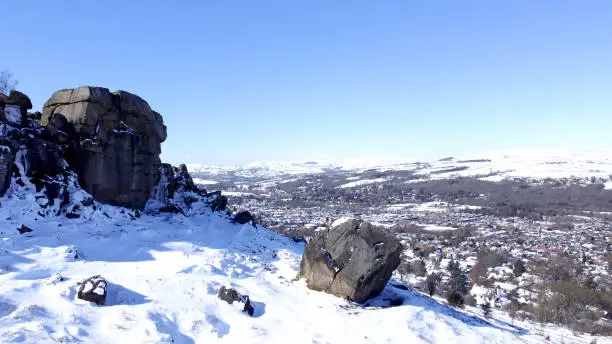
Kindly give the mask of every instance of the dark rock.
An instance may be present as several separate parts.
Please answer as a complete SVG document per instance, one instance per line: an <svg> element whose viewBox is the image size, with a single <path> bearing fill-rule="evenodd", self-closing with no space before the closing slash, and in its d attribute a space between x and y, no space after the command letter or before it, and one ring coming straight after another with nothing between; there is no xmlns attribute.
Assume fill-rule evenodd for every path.
<svg viewBox="0 0 612 344"><path fill-rule="evenodd" d="M174 205L167 205L159 208L159 212L174 213L183 213L181 212L183 211Z"/></svg>
<svg viewBox="0 0 612 344"><path fill-rule="evenodd" d="M94 201L92 197L87 197L81 201L81 204L84 206L88 207L93 205L94 203Z"/></svg>
<svg viewBox="0 0 612 344"><path fill-rule="evenodd" d="M250 299L248 295L242 295L232 288L226 288L225 286L221 286L218 293L218 298L232 304L235 302L244 303L243 312L247 313L252 317L254 313L254 308L251 304Z"/></svg>
<svg viewBox="0 0 612 344"><path fill-rule="evenodd" d="M20 107L24 112L26 114L27 114L27 110L32 109L32 104L28 96L24 94L21 92L15 90L11 90L7 99L6 100L6 104L11 105L16 105Z"/></svg>
<svg viewBox="0 0 612 344"><path fill-rule="evenodd" d="M234 216L231 221L234 223L245 224L251 222L249 221L254 221L254 219L250 213L251 212L246 211L242 211L234 215Z"/></svg>
<svg viewBox="0 0 612 344"><path fill-rule="evenodd" d="M180 188L186 191L194 191L198 190L189 173L185 164L182 164L175 168L174 169L174 185L176 190Z"/></svg>
<svg viewBox="0 0 612 344"><path fill-rule="evenodd" d="M0 145L0 196L3 196L10 184L10 180L12 172L12 168L15 156L11 148L7 146Z"/></svg>
<svg viewBox="0 0 612 344"><path fill-rule="evenodd" d="M42 113L39 111L35 111L37 112L28 112L27 115L28 119L33 120L41 120L42 116Z"/></svg>
<svg viewBox="0 0 612 344"><path fill-rule="evenodd" d="M80 299L94 303L98 305L104 305L106 301L108 283L101 275L97 275L89 278L81 282L78 292L77 297Z"/></svg>
<svg viewBox="0 0 612 344"><path fill-rule="evenodd" d="M77 204L75 204L70 211L65 214L66 217L70 219L73 219L80 218L80 214L78 212L80 208L81 207Z"/></svg>
<svg viewBox="0 0 612 344"><path fill-rule="evenodd" d="M253 316L254 312L254 308L251 304L250 299L248 295L244 295L243 297L245 301L244 303L245 303L243 310L243 312L245 312L249 314L249 316Z"/></svg>
<svg viewBox="0 0 612 344"><path fill-rule="evenodd" d="M74 140L76 141L77 137L76 132L72 123L68 122L65 116L60 113L54 113L49 119L47 124L45 128L45 132L49 138L57 143L62 144L68 143L69 141Z"/></svg>
<svg viewBox="0 0 612 344"><path fill-rule="evenodd" d="M385 231L365 222L353 218L325 231L318 232L305 248L301 263L299 276L306 279L308 287L314 290L325 291L352 301L361 303L372 297L380 294L394 271L400 263L400 254L402 247L399 241Z"/></svg>
<svg viewBox="0 0 612 344"><path fill-rule="evenodd" d="M65 131L53 123L55 114L61 114L74 128L75 134L80 140L73 156L67 156L66 160L78 174L80 185L98 201L134 208L142 209L147 201L154 185L159 181L161 144L166 138L166 128L160 115L152 110L146 101L136 95L123 91L112 93L106 88L86 86L58 91L45 103L40 125L47 127L52 126L55 131L49 130L50 134L58 139L57 130Z"/></svg>
<svg viewBox="0 0 612 344"><path fill-rule="evenodd" d="M18 230L20 234L24 234L29 232L33 232L34 231L30 228L22 224L17 230Z"/></svg>
<svg viewBox="0 0 612 344"><path fill-rule="evenodd" d="M222 211L226 210L227 202L227 197L222 195L221 195L220 191L216 191L208 195L212 195L215 198L210 202L210 206L213 211Z"/></svg>
<svg viewBox="0 0 612 344"><path fill-rule="evenodd" d="M291 239L296 243L307 243L306 239L304 237L294 236L290 236Z"/></svg>
<svg viewBox="0 0 612 344"><path fill-rule="evenodd" d="M30 139L25 142L26 149L24 157L28 162L23 164L26 168L26 176L39 180L46 176L54 176L64 171L63 161L64 163L63 155L59 147L54 143L40 139Z"/></svg>
<svg viewBox="0 0 612 344"><path fill-rule="evenodd" d="M233 304L233 302L240 302L241 300L241 296L235 289L229 288L224 287L226 286L221 286L218 293L218 298L229 303L229 304Z"/></svg>

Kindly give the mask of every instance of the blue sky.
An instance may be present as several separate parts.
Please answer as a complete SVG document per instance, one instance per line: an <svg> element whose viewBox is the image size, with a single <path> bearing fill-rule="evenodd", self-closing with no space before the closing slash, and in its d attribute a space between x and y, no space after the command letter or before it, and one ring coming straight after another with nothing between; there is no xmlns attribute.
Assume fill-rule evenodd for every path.
<svg viewBox="0 0 612 344"><path fill-rule="evenodd" d="M140 95L164 116L170 138L162 145L164 161L231 164L258 161L330 159L365 156L428 159L514 148L552 148L595 149L612 147L612 1L297 1L166 1L7 1L1 5L4 32L0 51L0 69L10 69L20 82L19 88L31 97L35 107L39 109L55 90L83 85L93 85L130 91Z"/></svg>

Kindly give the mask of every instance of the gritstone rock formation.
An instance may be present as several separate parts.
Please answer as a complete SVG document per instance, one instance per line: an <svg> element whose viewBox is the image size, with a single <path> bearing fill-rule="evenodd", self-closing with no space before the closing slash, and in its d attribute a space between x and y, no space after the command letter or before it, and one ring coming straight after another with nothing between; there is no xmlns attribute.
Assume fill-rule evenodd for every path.
<svg viewBox="0 0 612 344"><path fill-rule="evenodd" d="M300 267L300 276L306 279L309 288L319 291L325 291L346 299L361 303L381 292L400 262L401 245L397 239L368 223L355 219L342 222L325 231L318 232L313 240L306 246Z"/></svg>

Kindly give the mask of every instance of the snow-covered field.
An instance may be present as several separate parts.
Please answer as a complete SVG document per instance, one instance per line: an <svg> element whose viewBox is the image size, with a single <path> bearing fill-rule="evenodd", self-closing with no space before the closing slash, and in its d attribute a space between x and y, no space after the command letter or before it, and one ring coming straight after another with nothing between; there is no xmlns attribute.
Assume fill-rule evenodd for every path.
<svg viewBox="0 0 612 344"><path fill-rule="evenodd" d="M375 179L369 179L357 180L347 183L338 186L338 188L348 188L366 185L371 184L379 183L387 181L387 179L385 178L377 178Z"/></svg>
<svg viewBox="0 0 612 344"><path fill-rule="evenodd" d="M383 163L379 160L371 159L361 159L335 162L275 163L253 163L241 166L229 166L188 164L189 171L198 172L205 172L210 175L232 172L241 177L269 177L288 175L301 175L323 173L330 171L358 172L371 171L413 171L419 178L406 182L411 183L422 181L459 177L475 177L490 181L500 181L508 178L525 177L537 179L552 178L568 178L572 177L585 178L596 177L612 182L612 151L607 150L593 151L549 150L526 149L522 150L512 150L496 151L478 155L419 162L406 158L403 162L397 158ZM351 182L342 186L347 187L360 186L358 177L348 177ZM363 183L383 182L384 180L371 179L367 182L364 178Z"/></svg>
<svg viewBox="0 0 612 344"><path fill-rule="evenodd" d="M130 216L130 210L100 204L98 210L79 219L37 217L31 196L17 195L12 199L0 198L0 225L2 237L0 244L0 342L5 343L51 343L55 342L108 343L206 343L215 342L240 343L548 343L540 333L548 333L556 344L562 335L566 343L589 343L590 336L574 337L568 331L547 326L542 330L523 323L512 324L501 314L497 319L483 320L476 310L458 311L418 293L388 285L383 294L365 306L350 303L327 294L309 290L302 281L295 281L304 245L259 227L230 224L225 214L206 212L190 217L175 214ZM110 282L106 306L99 306L76 299L78 282L98 273ZM251 317L216 297L217 291L222 285L234 288L250 296L256 313ZM24 223L32 232L20 234L16 229ZM387 308L389 298L401 305Z"/></svg>
<svg viewBox="0 0 612 344"><path fill-rule="evenodd" d="M198 178L193 178L194 183L198 185L205 185L203 186L210 185L214 185L219 183L217 181L204 179Z"/></svg>

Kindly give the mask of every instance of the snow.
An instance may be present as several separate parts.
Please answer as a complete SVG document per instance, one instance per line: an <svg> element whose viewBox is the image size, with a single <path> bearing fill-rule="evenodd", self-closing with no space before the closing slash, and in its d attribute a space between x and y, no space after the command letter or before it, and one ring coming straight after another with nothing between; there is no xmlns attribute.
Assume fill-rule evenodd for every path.
<svg viewBox="0 0 612 344"><path fill-rule="evenodd" d="M217 181L204 179L198 178L193 178L193 182L196 184L201 185L214 185L219 183Z"/></svg>
<svg viewBox="0 0 612 344"><path fill-rule="evenodd" d="M340 188L349 188L366 185L371 184L384 182L388 180L389 179L383 178L377 178L375 179L368 179L358 180L344 184L343 184L337 187Z"/></svg>
<svg viewBox="0 0 612 344"><path fill-rule="evenodd" d="M254 194L253 193L234 191L222 191L222 194L226 196L232 196L236 197L245 196L254 196Z"/></svg>
<svg viewBox="0 0 612 344"><path fill-rule="evenodd" d="M457 228L445 226L443 226L432 224L422 224L424 230L433 231L443 231L456 230Z"/></svg>
<svg viewBox="0 0 612 344"><path fill-rule="evenodd" d="M573 177L580 178L596 177L604 181L607 189L612 188L610 177L612 173L612 150L564 150L523 149L495 151L477 155L438 160L417 162L409 158L376 159L360 158L341 159L333 161L285 162L260 162L234 166L187 164L188 169L193 172L201 172L210 175L222 174L232 172L237 176L255 178L263 177L267 178L279 176L296 176L334 171L355 172L359 173L367 170L386 171L412 171L418 178L405 181L405 183L415 183L435 179L444 179L458 177L477 177L483 180L497 182L518 177L539 179L552 178L556 179ZM360 176L352 176L347 178L350 182L340 187L351 187L386 181L379 179L363 179L360 185Z"/></svg>
<svg viewBox="0 0 612 344"><path fill-rule="evenodd" d="M4 113L6 120L10 123L16 124L20 124L22 119L21 116L21 110L19 106L15 105L6 105L4 108Z"/></svg>
<svg viewBox="0 0 612 344"><path fill-rule="evenodd" d="M333 221L330 228L334 228L339 226L342 225L342 224L352 220L352 218L348 217L342 217Z"/></svg>
<svg viewBox="0 0 612 344"><path fill-rule="evenodd" d="M414 291L398 289L388 284L381 295L365 305L359 305L307 288L303 280L295 281L304 245L259 226L231 224L227 214L203 211L189 217L169 213L131 217L130 210L97 203L97 211L86 212L78 219L37 215L39 207L34 201L34 194L11 188L1 201L0 214L1 239L0 244L0 335L2 343L54 343L58 342L111 343L361 343L550 343L543 338L547 333L555 343L563 336L566 342L589 343L591 336L574 337L568 330L511 321L501 313L493 319L483 319L476 309L457 310ZM106 305L99 306L76 298L79 282L98 274L108 280ZM216 297L220 286L227 286L249 296L255 309L253 318ZM21 236L15 229L24 223L34 231ZM81 189L72 189L72 199L88 197ZM400 300L401 306L387 307L389 298ZM605 338L598 338L598 343L611 342ZM347 220L339 218L332 226Z"/></svg>

